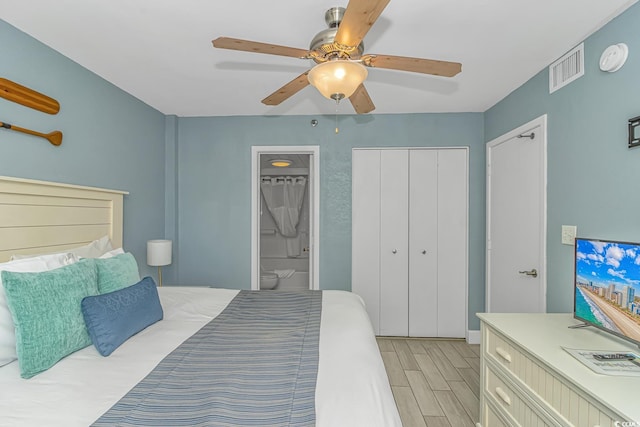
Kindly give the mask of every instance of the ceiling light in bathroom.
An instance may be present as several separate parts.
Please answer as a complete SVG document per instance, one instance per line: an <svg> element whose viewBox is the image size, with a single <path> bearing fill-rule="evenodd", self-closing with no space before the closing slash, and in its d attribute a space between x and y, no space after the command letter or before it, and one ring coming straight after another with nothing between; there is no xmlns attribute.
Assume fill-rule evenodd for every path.
<svg viewBox="0 0 640 427"><path fill-rule="evenodd" d="M271 161L271 165L275 167L286 167L290 166L292 162L290 160L286 160L278 159L277 160L273 160Z"/></svg>

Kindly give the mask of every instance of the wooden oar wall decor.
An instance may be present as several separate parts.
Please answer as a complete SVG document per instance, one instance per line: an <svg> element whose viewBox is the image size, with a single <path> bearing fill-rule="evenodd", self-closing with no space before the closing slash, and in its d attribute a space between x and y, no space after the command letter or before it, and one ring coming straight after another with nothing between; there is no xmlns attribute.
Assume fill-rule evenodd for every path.
<svg viewBox="0 0 640 427"><path fill-rule="evenodd" d="M60 105L56 100L36 91L4 78L0 78L0 96L8 100L28 107L48 114L57 114L60 109ZM59 146L62 142L62 132L58 131L54 131L46 134L9 124L4 122L0 122L0 128L12 130L44 138L48 140L52 145Z"/></svg>
<svg viewBox="0 0 640 427"><path fill-rule="evenodd" d="M57 146L61 145L63 136L61 131L54 131L47 134L42 133L28 129L9 124L8 123L0 122L0 128L3 128L16 131L23 133L32 135L44 138L48 140L51 144Z"/></svg>
<svg viewBox="0 0 640 427"><path fill-rule="evenodd" d="M0 77L0 96L6 99L48 114L56 114L59 112L60 108L58 101L36 91L6 79Z"/></svg>

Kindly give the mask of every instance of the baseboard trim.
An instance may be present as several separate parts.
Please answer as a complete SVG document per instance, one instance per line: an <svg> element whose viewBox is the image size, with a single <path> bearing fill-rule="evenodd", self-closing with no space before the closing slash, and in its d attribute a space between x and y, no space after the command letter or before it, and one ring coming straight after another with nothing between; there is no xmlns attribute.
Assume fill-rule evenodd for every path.
<svg viewBox="0 0 640 427"><path fill-rule="evenodd" d="M467 330L467 335L466 340L468 344L479 344L481 343L481 339L480 330Z"/></svg>

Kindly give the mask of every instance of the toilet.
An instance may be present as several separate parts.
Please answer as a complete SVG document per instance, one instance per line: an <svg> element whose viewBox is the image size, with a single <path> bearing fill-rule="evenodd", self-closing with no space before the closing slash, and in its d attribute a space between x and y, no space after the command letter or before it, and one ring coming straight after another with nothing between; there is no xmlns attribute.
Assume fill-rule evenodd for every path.
<svg viewBox="0 0 640 427"><path fill-rule="evenodd" d="M261 272L260 281L260 290L272 290L276 288L278 284L279 280L278 275L274 273L268 272Z"/></svg>

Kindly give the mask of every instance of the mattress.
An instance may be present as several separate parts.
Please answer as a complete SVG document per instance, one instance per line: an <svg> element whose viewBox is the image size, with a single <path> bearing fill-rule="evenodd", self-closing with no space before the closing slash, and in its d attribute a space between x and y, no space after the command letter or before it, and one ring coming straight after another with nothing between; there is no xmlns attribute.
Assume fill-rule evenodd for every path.
<svg viewBox="0 0 640 427"><path fill-rule="evenodd" d="M92 345L63 359L50 369L28 380L20 378L18 363L14 362L0 368L0 426L86 426L95 421L141 380L168 354L222 311L238 292L234 290L194 287L164 287L158 289L164 312L164 320L148 327L127 341L108 357L102 357ZM362 301L357 295L342 291L323 291L319 347L318 374L315 393L316 421L318 426L393 427L401 423L371 326Z"/></svg>

